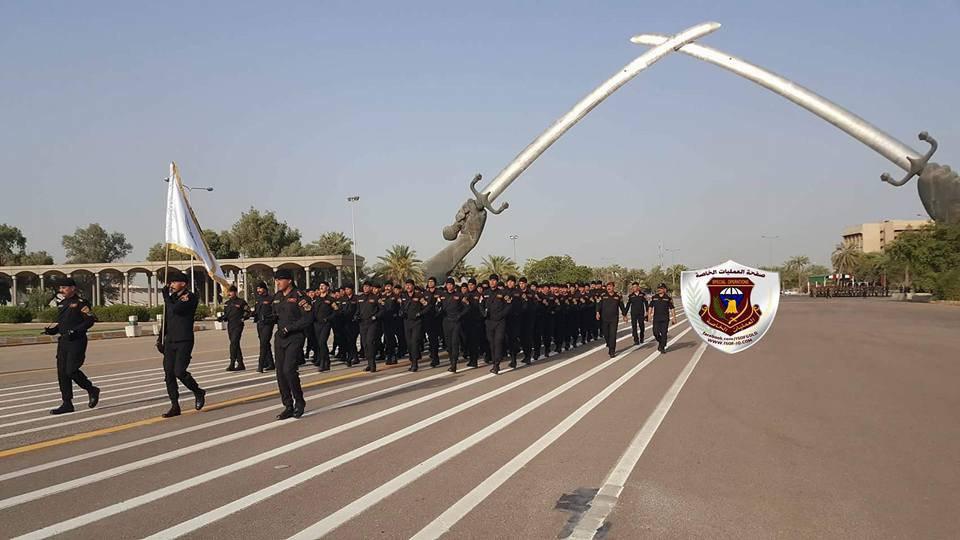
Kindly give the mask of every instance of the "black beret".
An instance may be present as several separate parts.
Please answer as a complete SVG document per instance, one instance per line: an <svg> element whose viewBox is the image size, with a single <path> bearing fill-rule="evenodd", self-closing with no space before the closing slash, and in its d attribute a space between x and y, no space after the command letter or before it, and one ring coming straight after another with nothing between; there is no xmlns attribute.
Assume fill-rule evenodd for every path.
<svg viewBox="0 0 960 540"><path fill-rule="evenodd" d="M667 287L665 283L661 283L656 287L658 288L667 289Z"/></svg>
<svg viewBox="0 0 960 540"><path fill-rule="evenodd" d="M238 292L238 289L236 285L231 285L228 289L229 292Z"/></svg>
<svg viewBox="0 0 960 540"><path fill-rule="evenodd" d="M499 281L500 277L496 274L492 274L489 276L489 280L495 280Z"/></svg>
<svg viewBox="0 0 960 540"><path fill-rule="evenodd" d="M349 289L353 290L354 287L353 284L348 282L343 284L342 289Z"/></svg>
<svg viewBox="0 0 960 540"><path fill-rule="evenodd" d="M259 288L268 289L268 288L265 282L263 281L259 281L261 282L258 282L256 287Z"/></svg>
<svg viewBox="0 0 960 540"><path fill-rule="evenodd" d="M362 286L373 286L372 282L368 280L367 280L362 283Z"/></svg>
<svg viewBox="0 0 960 540"><path fill-rule="evenodd" d="M415 283L413 279L407 279L406 281L405 279L405 284L408 284L415 285Z"/></svg>
<svg viewBox="0 0 960 540"><path fill-rule="evenodd" d="M275 272L274 278L278 280L281 279L292 280L293 276L291 271L287 269L280 269Z"/></svg>
<svg viewBox="0 0 960 540"><path fill-rule="evenodd" d="M516 277L511 275L507 277L507 281L516 281Z"/></svg>
<svg viewBox="0 0 960 540"><path fill-rule="evenodd" d="M471 284L476 285L477 283L476 279L472 277L468 280L468 284Z"/></svg>
<svg viewBox="0 0 960 540"><path fill-rule="evenodd" d="M526 277L520 277L519 280L519 282L523 283L527 283L528 281Z"/></svg>
<svg viewBox="0 0 960 540"><path fill-rule="evenodd" d="M329 282L325 281L326 280L321 280L318 285L318 288L320 285L324 285L327 286L329 289L330 285Z"/></svg>
<svg viewBox="0 0 960 540"><path fill-rule="evenodd" d="M58 281L58 286L69 286L76 287L77 285L76 281L71 277L66 277L59 280Z"/></svg>
<svg viewBox="0 0 960 540"><path fill-rule="evenodd" d="M387 280L384 284L384 286L393 286L393 281L391 280Z"/></svg>
<svg viewBox="0 0 960 540"><path fill-rule="evenodd" d="M456 282L454 278L452 277L447 277L445 281L445 283L450 283L455 284Z"/></svg>
<svg viewBox="0 0 960 540"><path fill-rule="evenodd" d="M436 283L437 281L438 280L434 277L433 276L429 277L427 281L432 281Z"/></svg>
<svg viewBox="0 0 960 540"><path fill-rule="evenodd" d="M167 276L167 282L181 282L186 283L188 280L186 274L176 269L170 269Z"/></svg>

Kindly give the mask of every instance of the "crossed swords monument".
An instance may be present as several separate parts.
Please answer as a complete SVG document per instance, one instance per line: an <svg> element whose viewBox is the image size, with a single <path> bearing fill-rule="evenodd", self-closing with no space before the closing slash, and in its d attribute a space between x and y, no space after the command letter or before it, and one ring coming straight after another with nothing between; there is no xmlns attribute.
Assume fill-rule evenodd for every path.
<svg viewBox="0 0 960 540"><path fill-rule="evenodd" d="M424 263L425 276L446 276L478 243L489 212L499 214L509 206L505 202L495 209L492 204L516 178L569 129L605 99L645 69L671 52L678 51L728 70L778 94L832 124L875 151L905 171L905 175L898 181L886 173L881 175L881 180L899 188L918 175L918 192L926 212L937 222L955 224L960 222L960 176L948 166L928 162L938 147L937 141L926 132L919 133L919 139L929 145L927 152L922 154L849 111L821 96L787 79L728 54L693 42L717 30L720 23L708 22L691 27L673 36L645 34L631 38L634 43L653 47L629 63L578 102L523 150L480 192L475 188L482 178L478 173L469 185L474 197L462 203L453 223L443 228L443 236L450 244Z"/></svg>

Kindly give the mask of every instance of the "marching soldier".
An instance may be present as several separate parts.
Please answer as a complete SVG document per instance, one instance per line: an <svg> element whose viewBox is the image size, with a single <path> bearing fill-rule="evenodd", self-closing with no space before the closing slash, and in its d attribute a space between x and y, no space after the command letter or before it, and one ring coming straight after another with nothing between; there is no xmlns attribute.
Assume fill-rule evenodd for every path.
<svg viewBox="0 0 960 540"><path fill-rule="evenodd" d="M306 333L312 329L312 308L309 297L294 287L292 273L285 269L280 269L275 274L276 287L277 291L274 296L273 305L277 320L277 329L275 337L275 356L277 381L284 409L277 416L277 420L284 420L292 417L299 418L304 414L305 401L298 371L298 366L303 357L303 349Z"/></svg>
<svg viewBox="0 0 960 540"><path fill-rule="evenodd" d="M664 283L660 283L657 288L657 293L650 299L648 310L648 316L652 321L652 328L655 339L658 341L658 350L662 353L666 352L668 325L668 321L676 325L676 318L674 305L672 299L667 293L667 288Z"/></svg>
<svg viewBox="0 0 960 540"><path fill-rule="evenodd" d="M205 392L187 370L189 366L194 345L194 319L199 299L186 288L187 276L178 270L170 269L167 277L168 285L162 288L164 304L164 330L157 342L157 348L163 355L163 364L166 387L171 404L171 408L161 416L168 418L180 415L178 380L195 395L195 410L201 410L205 403Z"/></svg>
<svg viewBox="0 0 960 540"><path fill-rule="evenodd" d="M363 293L357 298L357 308L355 320L359 322L359 333L367 364L363 371L376 372L376 358L379 334L379 316L381 307L378 296L373 292L371 282L364 282L363 287Z"/></svg>
<svg viewBox="0 0 960 540"><path fill-rule="evenodd" d="M441 315L445 341L449 359L448 371L456 373L460 353L461 321L466 315L469 308L469 301L457 288L453 277L447 277L445 284L445 291L441 292L438 298L439 314Z"/></svg>
<svg viewBox="0 0 960 540"><path fill-rule="evenodd" d="M505 350L506 342L506 319L511 309L512 296L504 291L499 285L499 277L493 273L488 280L489 287L482 295L481 308L485 323L486 334L490 349L493 366L490 371L495 374L499 373Z"/></svg>
<svg viewBox="0 0 960 540"><path fill-rule="evenodd" d="M483 321L480 311L480 300L481 294L478 288L476 279L471 277L467 282L467 289L466 296L469 304L466 316L463 321L465 339L467 363L467 367L477 367L479 358L483 347L484 336Z"/></svg>
<svg viewBox="0 0 960 540"><path fill-rule="evenodd" d="M310 329L304 332L306 346L304 354L299 362L299 365L305 365L307 361L311 356L311 351L314 357L310 360L313 365L319 366L319 360L317 351L316 334ZM307 301L312 304L316 296L315 291L310 289L301 292L307 297Z"/></svg>
<svg viewBox="0 0 960 540"><path fill-rule="evenodd" d="M98 404L100 392L80 369L85 361L85 355L88 342L86 332L95 324L96 320L87 301L77 295L77 284L72 278L65 278L58 287L62 297L58 304L57 322L43 330L46 335L60 335L58 342L56 355L58 382L63 404L49 412L53 415L74 412L72 383L75 383L88 393L88 407L93 408Z"/></svg>
<svg viewBox="0 0 960 540"><path fill-rule="evenodd" d="M316 353L318 369L321 372L330 371L330 354L328 343L333 322L339 309L339 304L329 292L329 282L321 281L318 287L317 293L313 303L314 320L313 325L313 330L316 337Z"/></svg>
<svg viewBox="0 0 960 540"><path fill-rule="evenodd" d="M439 352L442 330L440 319L436 312L435 308L438 296L440 292L437 287L437 283L435 277L430 277L427 281L427 286L423 292L424 296L428 303L428 311L423 314L423 324L429 351L430 367L436 367L439 365Z"/></svg>
<svg viewBox="0 0 960 540"><path fill-rule="evenodd" d="M645 330L644 323L647 319L648 303L645 295L641 289L639 283L635 281L631 284L631 291L625 304L623 312L625 322L629 312L632 328L632 334L635 346L643 343Z"/></svg>
<svg viewBox="0 0 960 540"><path fill-rule="evenodd" d="M339 303L339 322L342 333L340 344L343 349L343 355L344 361L349 368L358 362L357 341L359 334L359 327L356 320L357 316L358 298L354 293L353 284L347 284L343 287L344 292L341 296Z"/></svg>
<svg viewBox="0 0 960 540"><path fill-rule="evenodd" d="M534 291L530 288L526 277L519 278L519 286L518 295L520 302L519 306L520 316L520 346L523 352L523 363L528 365L532 363L533 359L533 350L534 332L536 320L538 300L537 296Z"/></svg>
<svg viewBox="0 0 960 540"><path fill-rule="evenodd" d="M244 322L250 315L250 309L245 300L237 296L238 289L235 285L231 285L228 290L228 297L224 304L223 315L217 319L221 322L227 322L228 328L230 362L225 371L241 371L245 370L240 343L244 326Z"/></svg>
<svg viewBox="0 0 960 540"><path fill-rule="evenodd" d="M393 282L387 281L384 285L379 301L381 306L379 317L382 327L385 364L392 365L397 363L398 329L399 303L393 289Z"/></svg>
<svg viewBox="0 0 960 540"><path fill-rule="evenodd" d="M404 291L401 296L401 306L400 310L408 353L410 357L410 366L407 371L418 372L422 351L423 329L423 316L430 308L428 302L423 293L416 289L413 279L407 279L404 284Z"/></svg>
<svg viewBox="0 0 960 540"><path fill-rule="evenodd" d="M268 292L266 283L261 281L257 286L256 291L257 297L254 312L254 319L257 329L260 347L257 372L261 373L265 371L275 369L275 365L271 343L276 322L276 318L273 309L273 298Z"/></svg>
<svg viewBox="0 0 960 540"><path fill-rule="evenodd" d="M509 365L512 369L517 367L517 358L521 347L520 345L521 317L523 308L519 291L516 287L516 278L513 276L508 276L506 282L506 286L503 293L512 296L511 302L515 302L508 313L506 320L506 327L505 331L507 344L505 349L505 353L510 355L511 360Z"/></svg>
<svg viewBox="0 0 960 540"><path fill-rule="evenodd" d="M596 315L595 319L600 322L601 330L606 341L609 355L612 358L616 356L617 330L618 324L623 308L621 295L615 291L615 285L613 281L606 283L606 291L599 298L596 308Z"/></svg>

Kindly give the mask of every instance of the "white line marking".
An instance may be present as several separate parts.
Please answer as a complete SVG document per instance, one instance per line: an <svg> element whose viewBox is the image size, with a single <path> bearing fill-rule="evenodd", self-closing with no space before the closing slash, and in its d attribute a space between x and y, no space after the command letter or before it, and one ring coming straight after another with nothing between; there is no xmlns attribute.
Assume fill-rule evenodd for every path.
<svg viewBox="0 0 960 540"><path fill-rule="evenodd" d="M346 431L358 426L366 424L400 411L408 409L469 386L497 377L496 375L488 374L429 394L307 437L183 481L150 492L23 535L22 539L46 538L50 536L63 533L132 509L226 475ZM569 364L601 348L598 347L522 378L489 393L488 399L522 384L529 382ZM440 415L448 416L450 411L446 411ZM196 522L195 519L180 525ZM466 410L467 406L456 410Z"/></svg>
<svg viewBox="0 0 960 540"><path fill-rule="evenodd" d="M614 358L606 361L532 401L457 443L409 469L403 473L323 519L292 536L289 540L309 540L321 538L401 489L432 471L441 465L497 433L541 406L564 393L597 373L619 361L623 356L619 355ZM691 328L686 328L675 340L684 335ZM301 475L307 475L308 471Z"/></svg>
<svg viewBox="0 0 960 540"><path fill-rule="evenodd" d="M706 342L701 344L693 356L671 386L628 446L623 455L607 476L602 487L569 537L573 540L592 540L598 530L605 522L615 507L627 481L645 450L669 411L684 385L697 365L707 346Z"/></svg>
<svg viewBox="0 0 960 540"><path fill-rule="evenodd" d="M661 355L660 351L655 351L581 406L533 443L479 484L416 534L411 540L422 540L439 538L526 465L573 427L589 413L643 369ZM672 344L692 329L688 328L668 342ZM631 354L637 347L626 350L623 355Z"/></svg>

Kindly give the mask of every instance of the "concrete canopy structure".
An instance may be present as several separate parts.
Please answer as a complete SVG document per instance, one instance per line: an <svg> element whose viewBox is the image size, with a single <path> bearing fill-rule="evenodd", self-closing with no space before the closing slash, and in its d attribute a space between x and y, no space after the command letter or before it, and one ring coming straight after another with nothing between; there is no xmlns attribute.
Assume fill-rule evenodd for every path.
<svg viewBox="0 0 960 540"><path fill-rule="evenodd" d="M0 266L0 282L8 282L10 286L11 303L18 306L18 292L24 290L27 286L44 288L50 280L55 280L59 277L92 276L91 285L81 293L96 306L104 303L102 284L104 276L117 276L119 283L119 303L131 303L131 290L134 277L141 274L146 276L148 293L147 306L159 305L161 284L163 283L164 261L145 261L128 263L106 263ZM281 268L293 270L298 286L313 287L321 278L339 286L344 283L343 268L349 268L348 276L352 275L353 255L249 258L218 260L225 275L240 287L248 296L256 283L247 283L247 273L253 273L265 279ZM195 288L203 303L218 304L220 300L213 281L208 277L206 271L198 262L194 261L193 266L196 281ZM191 260L170 261L170 266L190 274ZM362 267L363 258L357 256L357 264Z"/></svg>

